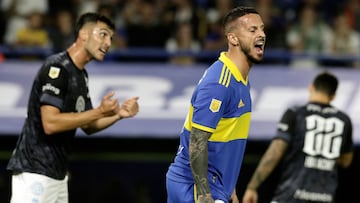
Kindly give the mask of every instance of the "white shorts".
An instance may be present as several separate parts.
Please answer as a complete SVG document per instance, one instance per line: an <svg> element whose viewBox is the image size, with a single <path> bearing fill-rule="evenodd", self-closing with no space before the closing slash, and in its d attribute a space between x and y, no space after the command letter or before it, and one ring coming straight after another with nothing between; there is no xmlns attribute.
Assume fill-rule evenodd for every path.
<svg viewBox="0 0 360 203"><path fill-rule="evenodd" d="M12 194L10 203L22 203L26 202L37 203L68 203L68 175L62 180L57 180L43 175L32 173L23 172L12 176Z"/></svg>

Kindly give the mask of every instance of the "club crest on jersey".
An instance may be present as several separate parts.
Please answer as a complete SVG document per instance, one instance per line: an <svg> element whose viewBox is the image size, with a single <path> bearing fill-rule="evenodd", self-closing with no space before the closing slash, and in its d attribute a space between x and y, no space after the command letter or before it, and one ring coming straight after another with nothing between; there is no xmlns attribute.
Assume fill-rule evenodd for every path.
<svg viewBox="0 0 360 203"><path fill-rule="evenodd" d="M85 99L83 98L84 97L80 95L77 99L75 108L77 112L83 112L85 109Z"/></svg>
<svg viewBox="0 0 360 203"><path fill-rule="evenodd" d="M222 101L216 99L212 99L209 109L213 112L216 113L214 112L218 112L221 106Z"/></svg>
<svg viewBox="0 0 360 203"><path fill-rule="evenodd" d="M60 69L60 68L52 66L51 65L48 75L51 79L55 79L59 77Z"/></svg>

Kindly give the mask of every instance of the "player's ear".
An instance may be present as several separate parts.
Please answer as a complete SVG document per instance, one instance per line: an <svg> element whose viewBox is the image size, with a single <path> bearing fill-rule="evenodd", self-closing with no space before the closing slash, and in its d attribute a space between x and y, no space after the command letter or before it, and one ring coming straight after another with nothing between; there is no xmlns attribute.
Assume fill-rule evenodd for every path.
<svg viewBox="0 0 360 203"><path fill-rule="evenodd" d="M234 46L238 46L239 45L239 41L237 37L236 37L234 33L229 32L227 35L227 38L231 45L232 44Z"/></svg>
<svg viewBox="0 0 360 203"><path fill-rule="evenodd" d="M310 92L314 91L314 87L313 84L310 84L308 87L309 92Z"/></svg>
<svg viewBox="0 0 360 203"><path fill-rule="evenodd" d="M329 96L329 100L331 101L335 99L336 95L337 94L333 94Z"/></svg>
<svg viewBox="0 0 360 203"><path fill-rule="evenodd" d="M84 28L83 28L79 30L79 36L78 36L81 40L82 41L86 41L88 38L88 29Z"/></svg>

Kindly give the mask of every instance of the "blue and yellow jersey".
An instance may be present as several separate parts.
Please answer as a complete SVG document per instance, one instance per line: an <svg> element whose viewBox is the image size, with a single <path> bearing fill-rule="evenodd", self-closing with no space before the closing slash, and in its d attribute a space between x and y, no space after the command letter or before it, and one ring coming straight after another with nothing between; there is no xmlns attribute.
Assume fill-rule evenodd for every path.
<svg viewBox="0 0 360 203"><path fill-rule="evenodd" d="M238 69L227 56L224 51L217 61L208 68L199 82L194 91L191 99L191 103L180 138L180 144L178 152L174 161L171 165L167 174L170 179L181 182L193 182L189 157L189 140L190 132L193 127L212 133L208 141L209 178L210 184L213 184L217 190L223 192L226 196L230 197L238 178L244 153L250 125L251 108L250 85L248 79L243 77Z"/></svg>

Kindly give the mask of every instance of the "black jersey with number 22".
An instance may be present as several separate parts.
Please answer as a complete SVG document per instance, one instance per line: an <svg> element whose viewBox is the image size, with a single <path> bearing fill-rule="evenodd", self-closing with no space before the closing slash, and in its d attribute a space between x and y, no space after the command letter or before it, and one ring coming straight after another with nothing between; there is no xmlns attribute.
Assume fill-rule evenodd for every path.
<svg viewBox="0 0 360 203"><path fill-rule="evenodd" d="M333 202L338 179L336 159L343 153L353 150L352 129L352 125L348 116L344 113L332 106L316 103L309 103L303 106L291 108L286 111L279 122L276 138L283 139L288 142L289 146L280 169L282 170L278 185L273 200L276 202L296 203L305 202Z"/></svg>

